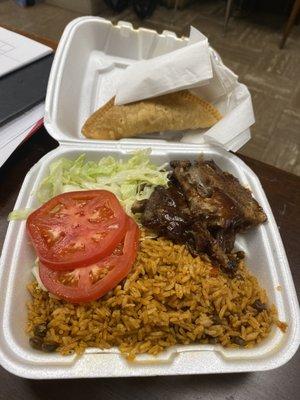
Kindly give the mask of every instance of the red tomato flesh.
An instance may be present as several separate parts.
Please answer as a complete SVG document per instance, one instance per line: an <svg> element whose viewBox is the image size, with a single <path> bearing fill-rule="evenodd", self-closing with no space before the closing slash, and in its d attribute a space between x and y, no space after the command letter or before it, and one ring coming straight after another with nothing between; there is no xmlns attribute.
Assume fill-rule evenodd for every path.
<svg viewBox="0 0 300 400"><path fill-rule="evenodd" d="M113 251L124 236L128 218L118 200L114 194L105 190L93 190L64 193L53 198L31 214L27 220L27 230L41 263L55 270L68 270L93 264Z"/></svg>
<svg viewBox="0 0 300 400"><path fill-rule="evenodd" d="M74 303L88 302L98 299L117 286L117 284L127 276L131 269L136 257L139 237L139 230L135 222L130 218L128 218L128 228L124 238L115 249L111 255L98 262L83 268L79 268L69 271L56 271L39 262L39 274L42 282L49 292L69 302Z"/></svg>

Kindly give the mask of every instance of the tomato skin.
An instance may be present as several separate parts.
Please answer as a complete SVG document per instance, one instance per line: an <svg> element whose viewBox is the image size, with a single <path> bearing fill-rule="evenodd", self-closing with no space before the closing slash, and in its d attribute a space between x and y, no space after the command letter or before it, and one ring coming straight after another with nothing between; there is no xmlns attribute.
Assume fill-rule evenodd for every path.
<svg viewBox="0 0 300 400"><path fill-rule="evenodd" d="M55 270L68 270L89 265L110 254L124 236L128 217L114 194L105 190L93 190L64 193L53 198L31 214L27 220L27 230L40 261L45 265Z"/></svg>
<svg viewBox="0 0 300 400"><path fill-rule="evenodd" d="M108 256L97 263L83 268L78 268L72 271L55 271L39 262L39 272L41 280L49 292L67 301L75 304L89 302L100 298L115 287L127 276L131 269L136 257L138 247L139 235L139 230L137 225L132 219L128 217L128 228L124 238L123 250L121 255L118 251ZM99 270L110 267L107 274L101 279L94 283L90 280L90 274L96 266ZM61 279L69 275L78 278L78 284L74 286L62 283Z"/></svg>

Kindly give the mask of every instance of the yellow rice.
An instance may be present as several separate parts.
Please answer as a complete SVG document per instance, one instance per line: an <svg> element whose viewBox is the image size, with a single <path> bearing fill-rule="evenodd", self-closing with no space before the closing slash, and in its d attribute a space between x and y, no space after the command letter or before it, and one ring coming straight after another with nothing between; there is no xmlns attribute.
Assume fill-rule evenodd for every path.
<svg viewBox="0 0 300 400"><path fill-rule="evenodd" d="M48 293L40 289L35 281L28 285L32 298L28 305L28 320L27 333L32 336L36 325L47 324L46 341L56 342L59 346L57 350L62 354L81 353L88 347L108 348L116 346L130 359L134 359L137 354L144 353L156 355L168 347L177 344L204 343L219 343L223 346L248 348L252 347L268 336L274 323L278 323L275 307L269 304L265 291L259 285L257 280L247 269L241 260L235 278L229 277L212 266L207 256L193 258L184 245L177 245L163 238L153 239L144 237L141 242L137 259L129 275L111 292L99 300L85 304L76 305L49 297ZM256 299L267 305L267 309L259 312L252 306Z"/></svg>

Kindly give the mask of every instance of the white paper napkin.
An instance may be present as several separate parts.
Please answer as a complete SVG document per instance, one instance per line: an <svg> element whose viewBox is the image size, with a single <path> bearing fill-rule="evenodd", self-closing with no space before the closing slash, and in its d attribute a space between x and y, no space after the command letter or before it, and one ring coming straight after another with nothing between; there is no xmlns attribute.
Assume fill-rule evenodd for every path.
<svg viewBox="0 0 300 400"><path fill-rule="evenodd" d="M191 27L189 40L186 46L151 59L139 61L133 64L126 69L120 80L116 93L115 104L120 105L184 89L198 87L207 84L213 76L209 47L207 38L195 28Z"/></svg>
<svg viewBox="0 0 300 400"><path fill-rule="evenodd" d="M222 114L223 118L217 123L209 129L205 131L197 130L186 132L180 141L188 143L202 143L206 141L214 142L220 144L228 150L236 151L246 143L251 137L249 128L255 121L250 93L247 87L238 81L238 76L225 66L217 52L210 47L210 53L213 71L213 77L206 86L194 88L193 92L208 101L212 102Z"/></svg>
<svg viewBox="0 0 300 400"><path fill-rule="evenodd" d="M145 60L133 62L122 74L116 86L116 104L124 104L188 88L193 92L214 105L221 113L223 118L211 128L207 129L190 130L182 132L162 132L144 135L143 138L161 139L199 144L206 142L218 144L227 149L236 151L251 138L250 127L255 121L250 93L247 87L239 82L236 74L223 64L222 59L216 51L209 46L207 38L195 28L191 27L189 39L183 40L179 49L173 50L173 43L166 42L162 55Z"/></svg>

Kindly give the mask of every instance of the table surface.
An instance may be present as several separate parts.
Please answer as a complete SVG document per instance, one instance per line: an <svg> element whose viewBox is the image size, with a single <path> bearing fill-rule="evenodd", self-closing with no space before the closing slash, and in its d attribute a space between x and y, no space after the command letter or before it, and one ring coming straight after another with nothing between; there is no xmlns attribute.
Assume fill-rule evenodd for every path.
<svg viewBox="0 0 300 400"><path fill-rule="evenodd" d="M87 399L159 399L186 400L198 399L215 400L222 399L229 400L252 399L298 399L300 391L299 367L300 363L300 351L285 365L275 370L263 372L251 373L191 376L134 378L64 380L41 381L35 380L28 380L14 376L0 367L0 400L5 399L62 399L66 397L74 400ZM299 244L300 216L299 210L300 200L300 179L296 176L267 165L244 156L240 156L258 176L266 193L272 209L284 243L297 292L299 297L300 281L300 248ZM0 249L3 242L7 227L7 214L12 210L21 185L26 174L33 165L46 153L59 145L43 128L18 148L0 170ZM57 46L53 42L34 37L51 46Z"/></svg>

